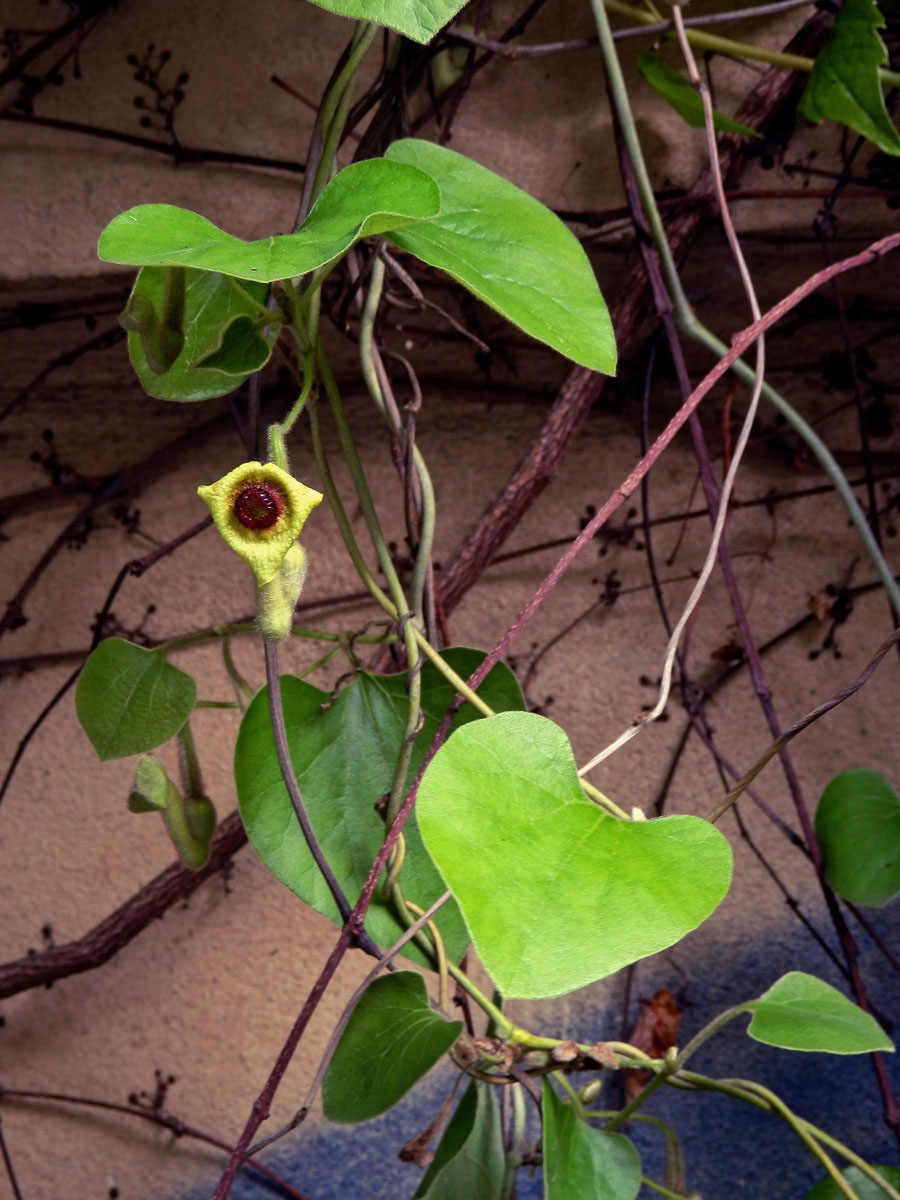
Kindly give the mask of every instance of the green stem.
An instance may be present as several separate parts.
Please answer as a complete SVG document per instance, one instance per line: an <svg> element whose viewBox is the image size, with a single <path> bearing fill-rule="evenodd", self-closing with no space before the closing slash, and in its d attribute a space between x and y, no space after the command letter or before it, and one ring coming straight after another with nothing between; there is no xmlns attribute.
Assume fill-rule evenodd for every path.
<svg viewBox="0 0 900 1200"><path fill-rule="evenodd" d="M585 1111L583 1103L575 1088L562 1071L553 1071L552 1075L569 1097L572 1106L582 1120L585 1118Z"/></svg>
<svg viewBox="0 0 900 1200"><path fill-rule="evenodd" d="M522 1147L526 1140L527 1119L524 1088L519 1086L511 1089L512 1115L505 1167L504 1180L500 1193L504 1200L511 1200L516 1194L516 1182L518 1171L523 1164Z"/></svg>
<svg viewBox="0 0 900 1200"><path fill-rule="evenodd" d="M404 442L404 431L395 405L389 405L379 374L380 357L374 343L375 320L382 292L385 274L385 263L377 256L373 264L370 284L361 320L359 350L363 376L371 396L384 419L400 443ZM435 498L433 485L424 460L417 446L413 445L413 463L419 488L418 506L420 526L411 583L412 608L420 621L424 623L424 594L430 567L435 527Z"/></svg>
<svg viewBox="0 0 900 1200"><path fill-rule="evenodd" d="M677 1055L674 1065L675 1070L679 1070L698 1049L728 1023L743 1013L750 1011L749 1007L745 1004L732 1007L721 1013L696 1034L694 1038L689 1041Z"/></svg>
<svg viewBox="0 0 900 1200"><path fill-rule="evenodd" d="M475 1002L493 1021L496 1028L496 1036L503 1038L510 1038L515 1028L503 1013L474 983L452 960L447 959L447 972L458 982Z"/></svg>
<svg viewBox="0 0 900 1200"><path fill-rule="evenodd" d="M358 21L347 60L324 100L321 112L321 124L323 149L316 171L309 203L310 210L331 178L334 162L352 99L357 74L362 61L378 30L378 25L365 21Z"/></svg>
<svg viewBox="0 0 900 1200"><path fill-rule="evenodd" d="M385 819L387 827L391 826L403 802L409 764L421 717L421 688L420 657L416 636L415 621L388 549L337 386L322 344L317 343L317 363L324 390L335 421L339 439L377 558L387 582L399 629L405 639L408 668L408 691L409 699L403 744L395 769Z"/></svg>
<svg viewBox="0 0 900 1200"><path fill-rule="evenodd" d="M283 438L287 436L296 421L303 411L308 400L314 377L314 373L310 357L308 353L301 355L303 363L303 382L299 396L282 422L280 427Z"/></svg>
<svg viewBox="0 0 900 1200"><path fill-rule="evenodd" d="M226 633L222 642L222 649L223 663L234 688L241 711L246 711L252 699L254 692L235 664L231 651L231 639L230 634Z"/></svg>
<svg viewBox="0 0 900 1200"><path fill-rule="evenodd" d="M316 349L316 357L323 388L333 416L341 446L376 556L389 588L394 604L399 607L404 604L403 591L381 529L374 503L342 404L341 398L323 346L319 343Z"/></svg>
<svg viewBox="0 0 900 1200"><path fill-rule="evenodd" d="M631 1120L653 1126L662 1134L666 1149L666 1179L674 1186L685 1189L683 1152L680 1138L671 1125L657 1117L637 1112L631 1115ZM591 1111L586 1113L587 1120L595 1119L608 1121L618 1116L616 1111Z"/></svg>
<svg viewBox="0 0 900 1200"><path fill-rule="evenodd" d="M361 580L374 599L395 622L400 615L395 605L374 579L363 558L332 475L325 450L316 404L311 404L308 411L313 448L323 488L346 548ZM410 622L407 627L412 630L418 647L455 689L461 695L485 716L493 716L494 712L445 661L440 654Z"/></svg>
<svg viewBox="0 0 900 1200"><path fill-rule="evenodd" d="M435 922L430 922L415 935L414 941L433 963L439 977L440 1005L446 1013L450 1012L447 979L449 974L445 947ZM390 886L390 896L402 921L409 929L421 915L423 910L418 906L406 900L398 881L394 879Z"/></svg>
<svg viewBox="0 0 900 1200"><path fill-rule="evenodd" d="M760 1095L769 1105L771 1111L782 1118L820 1163L842 1194L849 1200L860 1200L856 1192L841 1174L833 1160L822 1148L810 1133L802 1119L798 1118L778 1096L759 1085L753 1084L751 1090ZM744 1087L750 1086L750 1081L746 1081Z"/></svg>
<svg viewBox="0 0 900 1200"><path fill-rule="evenodd" d="M842 501L857 534L887 594L896 618L900 622L900 588L875 538L848 480L828 448L802 416L770 384L763 382L762 393L798 434L816 459ZM705 345L720 357L727 352L727 347L691 313L689 308L681 315L676 306L676 318L680 327L691 336ZM754 372L743 360L739 359L730 367L744 382L753 383Z"/></svg>
<svg viewBox="0 0 900 1200"><path fill-rule="evenodd" d="M591 0L600 44L616 114L642 206L656 249L679 329L704 344L720 358L728 348L695 318L683 289L650 181L603 0ZM864 514L844 474L825 445L795 409L769 385L764 383L762 393L786 419L812 452L842 500L858 535L887 593L898 620L900 620L900 590L869 527ZM730 367L740 377L752 385L755 377L754 370L740 359ZM607 0L614 9L619 0Z"/></svg>
<svg viewBox="0 0 900 1200"><path fill-rule="evenodd" d="M809 57L771 50L760 46L713 34L694 28L689 27L684 30L688 41L695 46L732 57L764 62L770 65L810 73L814 66L815 60ZM605 7L609 10L625 16L639 24L650 25L658 23L658 16L639 10L623 0L604 0ZM900 73L884 68L877 68L882 87L894 87L900 85Z"/></svg>
<svg viewBox="0 0 900 1200"><path fill-rule="evenodd" d="M749 1103L764 1111L773 1111L769 1099L774 1095L754 1082L737 1079L714 1079L692 1072L683 1070L669 1080L670 1084L677 1084L680 1080L698 1090L715 1091ZM795 1114L791 1114L810 1136L826 1145L857 1168L891 1200L900 1200L900 1194L862 1158L836 1138Z"/></svg>
<svg viewBox="0 0 900 1200"><path fill-rule="evenodd" d="M604 1132L612 1132L616 1130L636 1113L652 1095L666 1080L672 1068L658 1070L638 1095L633 1098L626 1106L613 1116L604 1128Z"/></svg>
<svg viewBox="0 0 900 1200"><path fill-rule="evenodd" d="M579 778L579 783L586 796L599 806L605 809L612 815L620 819L631 820L629 814L591 784L584 778Z"/></svg>
<svg viewBox="0 0 900 1200"><path fill-rule="evenodd" d="M203 631L179 636L168 640L155 647L167 655L171 652L233 636L254 634L258 632L254 623L245 623L226 626L218 625ZM360 644L380 645L396 641L396 634L372 635L356 635L351 631L333 633L299 626L291 629L291 636L321 641L339 643L349 641Z"/></svg>
<svg viewBox="0 0 900 1200"><path fill-rule="evenodd" d="M673 1200L689 1200L683 1193L673 1191L661 1184L641 1174L641 1179L642 1183L658 1193Z"/></svg>

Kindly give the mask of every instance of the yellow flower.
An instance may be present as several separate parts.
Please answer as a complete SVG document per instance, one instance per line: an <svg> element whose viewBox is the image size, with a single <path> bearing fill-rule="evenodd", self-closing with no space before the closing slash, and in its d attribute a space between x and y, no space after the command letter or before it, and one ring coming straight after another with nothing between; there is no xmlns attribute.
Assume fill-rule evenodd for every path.
<svg viewBox="0 0 900 1200"><path fill-rule="evenodd" d="M198 494L208 506L218 530L228 544L251 568L260 586L270 583L275 577L310 513L322 500L322 494L302 484L273 463L247 462L236 468L212 485L198 487Z"/></svg>

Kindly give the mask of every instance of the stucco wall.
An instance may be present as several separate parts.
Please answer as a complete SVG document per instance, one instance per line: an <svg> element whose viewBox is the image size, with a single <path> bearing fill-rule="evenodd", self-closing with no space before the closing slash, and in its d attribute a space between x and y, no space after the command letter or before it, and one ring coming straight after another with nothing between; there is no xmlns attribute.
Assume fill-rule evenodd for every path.
<svg viewBox="0 0 900 1200"><path fill-rule="evenodd" d="M226 879L216 877L98 970L0 1002L0 1085L120 1101L154 1086L154 1070L177 1077L165 1103L180 1119L232 1143L335 936L334 927L305 908L244 848ZM2 641L0 762L12 760L36 715L69 675L118 568L203 516L195 491L244 457L225 403L165 406L140 394L120 344L55 370L0 427L4 497L46 488L49 452L91 481L138 460L218 414L222 422L136 483L125 504L141 514L132 534L104 506L84 544L62 549L26 601L27 622ZM151 198L192 206L244 237L289 227L297 204L297 175L219 166L174 166L139 150L79 135L5 122L3 175L2 409L51 361L91 334L83 319L14 325L20 304L79 302L111 316L128 281L95 261L96 232L120 209ZM130 55L152 43L173 53L167 69L190 73L176 127L182 142L300 160L312 121L309 111L268 82L274 72L315 100L350 25L293 0L199 6L156 1L113 8L80 49L81 76L39 97L39 114L138 131ZM0 813L0 958L10 960L33 948L78 938L170 862L173 853L159 821L126 811L133 761L100 764L79 728L70 692L28 745ZM639 533L590 546L513 649L518 671L594 602L611 571L624 589L615 605L594 610L543 657L528 696L568 730L580 762L652 700L664 645ZM427 389L417 431L438 488L438 561L452 553L539 428L567 366L505 331L509 359L486 380L469 349L414 333L407 339ZM595 52L568 59L497 64L483 73L461 111L453 142L559 208L601 208L620 203ZM218 1151L112 1113L4 1101L2 1123L25 1198L140 1200L209 1196L223 1159ZM801 967L845 987L832 961L805 933L732 821L722 824L736 852L735 884L719 912L683 944L638 966L633 996L677 990L690 1034L723 1007L759 993L784 971ZM768 510L763 504L733 514L727 539L760 644L801 619L827 584L872 579L836 498L819 494ZM654 1110L676 1124L689 1144L688 1181L703 1194L798 1200L819 1173L782 1127L725 1101L672 1096ZM412 1195L418 1174L393 1156L444 1099L447 1075L425 1083L398 1115L353 1131L329 1127L318 1113L268 1159L313 1200ZM878 1162L892 1159L868 1062L782 1054L751 1043L735 1028L710 1047L700 1069L770 1082L805 1114ZM588 504L599 505L637 458L646 343L639 343L589 421L560 474L514 534L518 549L575 533ZM209 530L120 591L113 608L119 627L160 637L242 617L253 605L246 573ZM829 624L812 621L765 657L785 725L856 676L890 627L882 596L863 595L836 636L840 656L821 647ZM772 379L826 435L850 475L861 469L846 386L822 372L823 347L839 346L834 303L824 293L769 340ZM793 760L811 804L836 770L864 763L900 783L896 747L897 661L887 661L861 694L796 743ZM738 208L764 308L814 269L806 249L815 200ZM492 567L450 620L455 642L489 647L556 559L546 549ZM8 512L0 543L4 600L20 585L86 498L59 488ZM596 773L596 783L623 805L651 806L686 718L676 701L663 721ZM853 278L856 330L893 405L899 365L897 340L884 335L900 300L895 266L885 263ZM765 411L737 490L742 501L817 485L823 478ZM351 351L335 342L354 427L389 536L402 542L400 495L385 436L355 380ZM718 233L710 227L685 272L692 303L726 337L746 323L745 306ZM552 1004L516 1006L517 1019L555 1032L618 1036L623 984L616 978ZM286 1120L300 1103L334 1020L366 968L358 954L345 962L280 1089L270 1125ZM739 673L709 709L721 748L740 770L750 765L770 738L745 672ZM814 924L827 932L827 913L807 862L749 802L742 806L751 835ZM699 169L702 143L647 98L639 111L657 179L689 184ZM660 526L653 539L668 604L677 613L707 548L707 520ZM230 760L239 719L232 712L201 711L195 729L209 790L222 818L236 806ZM305 601L335 596L357 588L329 512L318 509L303 536L312 562ZM724 586L716 573L690 635L689 664L700 681L714 677L735 630ZM649 504L653 516L698 508L695 461L684 436L653 471ZM691 739L669 798L670 811L706 812L723 792L711 758ZM212 700L230 695L218 651L197 647L180 658ZM884 231L885 208L854 203L841 218L839 249ZM624 231L598 252L600 284L612 295L634 257ZM540 15L533 40L589 33L587 15L570 5ZM862 965L879 1008L895 1006L895 981L862 934ZM330 630L355 628L376 614L362 605L311 613L309 622ZM759 790L785 821L795 820L782 776L770 766ZM651 399L654 431L678 403L664 365ZM235 642L236 659L254 685L264 681L259 645L249 637ZM715 66L720 107L732 112L744 74ZM879 472L897 465L897 422L872 442ZM303 432L290 443L294 472L316 485L316 468ZM797 161L816 143L822 161L839 136L830 130L791 143ZM281 412L290 395L275 368L266 379L271 413ZM284 669L302 669L318 652L299 641L284 652ZM12 3L10 21L24 28L52 9ZM638 1134L648 1174L660 1175L660 1146ZM897 943L897 911L871 914L879 933ZM722 403L718 395L702 414L715 446ZM770 25L765 37L782 46L797 17ZM260 1180L246 1177L235 1197L268 1195ZM745 186L791 180L754 167ZM690 360L695 379L709 363L697 352ZM540 1177L523 1185L522 1196L539 1195ZM900 570L895 538L886 551Z"/></svg>

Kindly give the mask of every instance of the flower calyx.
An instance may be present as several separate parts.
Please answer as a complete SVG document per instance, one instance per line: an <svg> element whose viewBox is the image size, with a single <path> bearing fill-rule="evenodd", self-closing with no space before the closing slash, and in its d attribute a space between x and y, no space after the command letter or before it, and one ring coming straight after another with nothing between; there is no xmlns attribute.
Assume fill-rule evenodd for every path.
<svg viewBox="0 0 900 1200"><path fill-rule="evenodd" d="M250 567L260 588L274 580L311 512L323 499L322 494L302 484L274 463L247 462L236 468L211 485L198 487L198 494L208 507L218 530L226 542Z"/></svg>

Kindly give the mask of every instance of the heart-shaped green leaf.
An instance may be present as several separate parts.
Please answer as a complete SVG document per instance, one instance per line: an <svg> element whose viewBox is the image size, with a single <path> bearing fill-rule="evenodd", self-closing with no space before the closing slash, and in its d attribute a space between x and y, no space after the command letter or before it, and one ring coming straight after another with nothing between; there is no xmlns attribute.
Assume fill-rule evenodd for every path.
<svg viewBox="0 0 900 1200"><path fill-rule="evenodd" d="M701 96L684 75L668 66L656 52L648 51L638 55L637 64L642 77L659 95L669 103L688 125L695 128L703 128L705 124L704 106ZM756 138L760 136L756 131L714 110L713 119L714 128L722 132L739 134L746 137Z"/></svg>
<svg viewBox="0 0 900 1200"><path fill-rule="evenodd" d="M817 123L826 118L839 122L867 138L887 154L900 156L900 135L886 109L878 67L888 61L887 49L877 31L885 24L875 0L844 0L836 15L828 43L818 54L798 108L810 120Z"/></svg>
<svg viewBox="0 0 900 1200"><path fill-rule="evenodd" d="M312 0L319 6L333 13L360 21L368 21L388 27L421 44L428 43L456 14L463 6L466 0Z"/></svg>
<svg viewBox="0 0 900 1200"><path fill-rule="evenodd" d="M375 676L361 671L326 709L331 696L292 676L282 676L282 699L292 760L311 821L324 852L351 903L357 898L384 837L384 827L374 805L389 789L404 735L407 707L406 676ZM309 905L338 922L337 908L306 846L280 773L270 726L266 690L256 696L243 719L235 751L235 775L241 813L250 840L268 868ZM446 888L421 842L414 810L404 828L406 852L400 878L407 898L427 908ZM431 664L422 671L422 705L426 719L414 750L409 777L416 771L455 692ZM525 706L515 678L506 666L498 663L478 692L493 707ZM404 929L377 889L365 925L378 944L389 947ZM435 918L451 958L460 958L469 938L455 903L445 904ZM457 673L467 678L484 657L480 651L454 647L443 655ZM408 958L425 963L423 954L411 944L404 952ZM473 718L474 712L466 705L456 717L457 725Z"/></svg>
<svg viewBox="0 0 900 1200"><path fill-rule="evenodd" d="M886 1193L874 1182L855 1166L850 1166L841 1173L856 1193L858 1200L887 1200ZM813 1187L803 1200L844 1200L844 1194L829 1176ZM872 1169L897 1191L900 1192L900 1169L889 1166L877 1165Z"/></svg>
<svg viewBox="0 0 900 1200"><path fill-rule="evenodd" d="M505 1157L500 1116L495 1087L473 1081L457 1107L413 1200L499 1200L505 1176Z"/></svg>
<svg viewBox="0 0 900 1200"><path fill-rule="evenodd" d="M196 704L196 684L190 676L169 664L161 650L148 650L118 638L107 638L90 654L79 676L75 698L78 719L100 758L105 761L151 750L165 743L183 727Z"/></svg>
<svg viewBox="0 0 900 1200"><path fill-rule="evenodd" d="M615 340L610 317L589 262L578 240L556 215L524 191L470 159L438 145L414 138L394 142L386 151L386 159L419 167L437 181L441 195L441 213L425 222L386 233L390 241L429 264L444 271L520 329L578 363L606 374L616 373Z"/></svg>
<svg viewBox="0 0 900 1200"><path fill-rule="evenodd" d="M197 213L167 204L140 205L115 217L100 236L98 252L102 260L134 266L184 266L255 282L271 282L305 274L339 258L359 237L378 234L436 215L442 206L438 186L429 175L411 165L379 159L370 159L345 167L327 186L301 228L295 234L277 235L248 242L226 233Z"/></svg>
<svg viewBox="0 0 900 1200"><path fill-rule="evenodd" d="M462 1032L462 1021L447 1022L430 1008L424 978L413 972L397 972L376 979L363 994L355 1008L341 1037L323 1080L322 1094L325 1116L333 1122L350 1123L368 1120L390 1109L445 1053Z"/></svg>
<svg viewBox="0 0 900 1200"><path fill-rule="evenodd" d="M827 881L835 892L853 903L873 907L882 907L900 892L900 799L883 776L869 769L855 768L840 773L830 781L821 798L815 816L815 835L824 859Z"/></svg>
<svg viewBox="0 0 900 1200"><path fill-rule="evenodd" d="M801 972L790 972L780 979L758 999L747 1003L746 1008L754 1014L747 1031L751 1037L767 1044L793 1050L848 1054L863 1053L878 1050L892 1051L894 1046L874 1018L822 980Z"/></svg>
<svg viewBox="0 0 900 1200"><path fill-rule="evenodd" d="M727 840L710 823L688 815L633 822L614 819L583 798L570 745L562 728L537 714L505 713L466 726L455 733L432 760L420 784L416 810L424 843L458 902L481 959L502 993L507 997L536 998L556 996L600 979L628 964L674 944L710 915L728 890L732 857Z"/></svg>
<svg viewBox="0 0 900 1200"><path fill-rule="evenodd" d="M571 1104L563 1103L545 1076L542 1091L544 1200L634 1200L641 1186L641 1165L638 1153L631 1141L624 1135L593 1129L580 1118Z"/></svg>
<svg viewBox="0 0 900 1200"><path fill-rule="evenodd" d="M147 394L159 399L186 402L201 400L230 393L268 359L277 333L277 324L265 307L267 285L239 282L229 277L211 272L186 269L181 349L162 373L155 368L166 363L147 359L148 337L129 325L128 346L132 365ZM160 311L164 305L169 273L167 267L144 267L138 274L126 314L133 312ZM268 316L274 323L265 337L257 331L250 340L228 333L239 320L247 323L236 330L246 334L248 324L256 331ZM227 341L228 353L216 362L216 357Z"/></svg>

